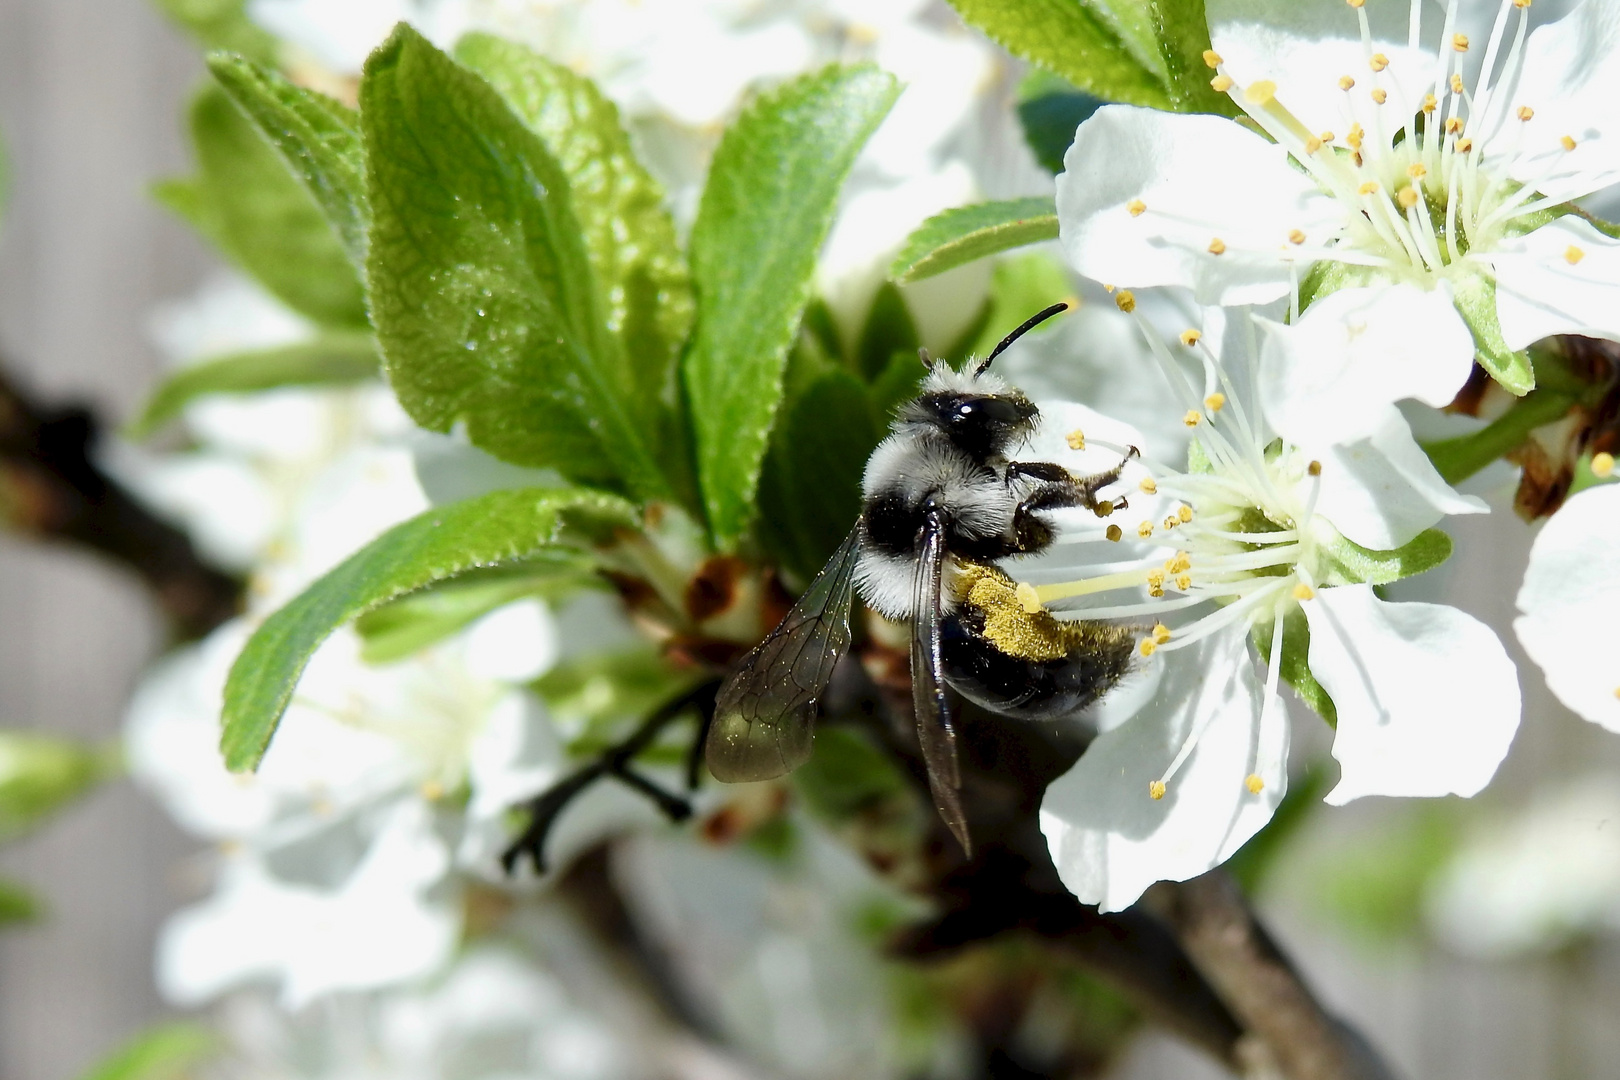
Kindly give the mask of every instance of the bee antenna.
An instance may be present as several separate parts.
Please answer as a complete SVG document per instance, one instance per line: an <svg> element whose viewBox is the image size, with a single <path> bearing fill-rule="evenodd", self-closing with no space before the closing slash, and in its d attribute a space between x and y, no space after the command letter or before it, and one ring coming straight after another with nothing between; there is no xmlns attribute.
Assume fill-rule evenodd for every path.
<svg viewBox="0 0 1620 1080"><path fill-rule="evenodd" d="M930 355L926 347L918 347L918 353L920 360L925 368L931 371L936 363Z"/></svg>
<svg viewBox="0 0 1620 1080"><path fill-rule="evenodd" d="M1000 354L1026 333L1050 318L1069 308L1069 303L1059 302L1044 309L1028 319L1004 337L986 358L974 371L975 375L983 374Z"/></svg>

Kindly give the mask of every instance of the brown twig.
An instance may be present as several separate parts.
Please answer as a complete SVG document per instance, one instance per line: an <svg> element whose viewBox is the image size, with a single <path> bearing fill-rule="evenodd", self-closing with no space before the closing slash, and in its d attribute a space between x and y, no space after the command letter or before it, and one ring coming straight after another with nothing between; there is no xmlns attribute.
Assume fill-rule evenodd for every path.
<svg viewBox="0 0 1620 1080"><path fill-rule="evenodd" d="M236 613L243 583L203 563L185 533L157 519L97 466L90 454L99 429L90 411L76 407L47 407L32 400L0 371L0 522L17 532L43 540L63 540L89 547L139 575L150 587L182 637L199 637Z"/></svg>

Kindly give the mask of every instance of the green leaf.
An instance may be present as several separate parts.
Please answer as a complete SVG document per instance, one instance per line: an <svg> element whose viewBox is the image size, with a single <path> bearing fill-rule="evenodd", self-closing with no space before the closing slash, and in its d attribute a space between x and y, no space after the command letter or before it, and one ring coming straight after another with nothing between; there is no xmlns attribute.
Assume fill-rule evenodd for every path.
<svg viewBox="0 0 1620 1080"><path fill-rule="evenodd" d="M143 438L180 414L190 402L208 395L253 393L280 387L347 385L378 377L380 361L374 338L369 333L329 332L308 341L280 347L236 353L183 368L172 374L155 390L136 419L128 427L129 436Z"/></svg>
<svg viewBox="0 0 1620 1080"><path fill-rule="evenodd" d="M1016 108L1026 142L1038 162L1054 175L1063 171L1065 154L1073 142L1077 127L1106 102L1083 91L1071 90L1044 94L1021 101Z"/></svg>
<svg viewBox="0 0 1620 1080"><path fill-rule="evenodd" d="M1496 381L1511 393L1521 397L1535 387L1535 376L1528 353L1508 349L1499 324L1495 280L1482 273L1474 273L1452 279L1455 306L1472 332L1476 348L1476 359Z"/></svg>
<svg viewBox="0 0 1620 1080"><path fill-rule="evenodd" d="M1242 113L1227 95L1215 91L1210 84L1213 73L1202 57L1211 45L1204 0L1148 0L1160 56L1167 70L1169 91L1177 111L1237 116Z"/></svg>
<svg viewBox="0 0 1620 1080"><path fill-rule="evenodd" d="M364 296L360 281L322 210L268 142L222 90L208 86L192 101L190 129L199 172L194 179L164 183L155 190L160 200L187 219L243 269L286 304L320 324L335 327L364 327L367 323Z"/></svg>
<svg viewBox="0 0 1620 1080"><path fill-rule="evenodd" d="M843 726L825 725L818 731L811 758L791 775L791 782L813 813L837 825L874 803L907 793L908 785L889 758L861 735Z"/></svg>
<svg viewBox="0 0 1620 1080"><path fill-rule="evenodd" d="M1451 555L1453 548L1451 538L1443 531L1431 528L1421 533L1399 549L1380 551L1364 548L1340 536L1332 544L1322 546L1326 558L1320 570L1321 582L1327 586L1363 583L1377 585L1386 584L1427 571L1445 562Z"/></svg>
<svg viewBox="0 0 1620 1080"><path fill-rule="evenodd" d="M1337 727L1336 707L1330 695L1317 681L1308 666L1309 628L1303 611L1296 607L1284 617L1284 633L1280 677L1294 689L1301 700L1320 716L1331 727ZM1275 622L1257 624L1250 635L1261 655L1269 665Z"/></svg>
<svg viewBox="0 0 1620 1080"><path fill-rule="evenodd" d="M885 372L869 384L872 414L880 429L885 429L893 419L899 404L918 395L921 382L928 373L917 353L894 354Z"/></svg>
<svg viewBox="0 0 1620 1080"><path fill-rule="evenodd" d="M1341 925L1383 948L1394 942L1419 940L1423 932L1422 918L1427 890L1437 873L1451 861L1462 842L1461 813L1464 804L1455 799L1404 801L1398 817L1381 819L1376 829L1362 831L1359 835L1312 851L1309 861L1295 867L1299 880L1307 883L1317 905L1334 915Z"/></svg>
<svg viewBox="0 0 1620 1080"><path fill-rule="evenodd" d="M406 411L422 426L442 432L463 421L474 445L515 464L554 467L575 482L613 485L643 499L668 493L653 437L634 408L636 371L607 325L607 307L592 269L565 173L543 142L514 115L495 90L403 24L368 60L361 90L368 196L373 215L368 265L373 315L392 385Z"/></svg>
<svg viewBox="0 0 1620 1080"><path fill-rule="evenodd" d="M174 1023L153 1028L135 1037L113 1054L100 1062L83 1075L82 1080L185 1080L200 1075L200 1068L222 1048L215 1032L200 1025L188 1023Z"/></svg>
<svg viewBox="0 0 1620 1080"><path fill-rule="evenodd" d="M890 278L901 284L921 280L990 255L1058 237L1058 222L1054 198L1044 196L978 204L949 210L928 219L911 234L890 268Z"/></svg>
<svg viewBox="0 0 1620 1080"><path fill-rule="evenodd" d="M644 421L660 430L666 445L685 433L677 424L677 360L693 321L694 303L689 277L662 187L637 160L615 105L588 79L513 42L486 34L469 34L456 47L456 58L484 77L555 156L569 180L573 209L581 227L591 264L606 299L608 327L619 336L629 368L629 389L636 394L635 408ZM686 449L668 456L668 460L686 462Z"/></svg>
<svg viewBox="0 0 1620 1080"><path fill-rule="evenodd" d="M832 220L839 191L858 153L899 96L898 81L870 66L833 67L793 80L754 100L728 130L716 152L690 241L690 257L699 306L695 334L682 368L694 428L697 468L710 531L720 549L733 549L755 514L754 496L781 392L784 365L809 295L816 256Z"/></svg>
<svg viewBox="0 0 1620 1080"><path fill-rule="evenodd" d="M325 95L297 86L274 71L238 56L214 55L208 60L213 76L280 155L284 163L321 208L355 270L364 272L369 211L364 192L363 157L358 117L353 111Z"/></svg>
<svg viewBox="0 0 1620 1080"><path fill-rule="evenodd" d="M40 918L44 911L44 905L26 887L0 878L0 927L17 923L31 922Z"/></svg>
<svg viewBox="0 0 1620 1080"><path fill-rule="evenodd" d="M951 0L952 5L966 22L980 30L1015 55L1061 75L1077 87L1105 100L1165 109L1174 109L1174 102L1162 78L1128 42L1114 20L1100 16L1078 0L1023 0L1017 4L1000 0Z"/></svg>
<svg viewBox="0 0 1620 1080"><path fill-rule="evenodd" d="M11 730L0 732L0 838L10 838L24 833L116 771L117 757L105 750L72 740L29 732Z"/></svg>
<svg viewBox="0 0 1620 1080"><path fill-rule="evenodd" d="M247 14L248 0L156 0L158 7L172 20L183 28L205 49L218 49L237 53L261 63L274 63L278 52L278 44L275 37L252 21Z"/></svg>
<svg viewBox="0 0 1620 1080"><path fill-rule="evenodd" d="M389 530L321 578L260 626L232 667L225 690L221 747L228 767L238 772L255 768L265 751L307 662L319 645L339 626L398 597L472 569L533 557L564 541L564 527L574 517L632 525L636 519L632 506L611 496L574 490L533 488L499 491L426 512Z"/></svg>
<svg viewBox="0 0 1620 1080"><path fill-rule="evenodd" d="M963 356L950 356L952 362L960 363L965 356L986 356L1006 335L1035 313L1056 302L1072 298L1073 288L1067 271L1057 260L1044 253L1030 253L998 260L992 273L989 296L990 308L979 333L966 344ZM1034 335L1046 333L1060 325L1055 319L1030 332Z"/></svg>
<svg viewBox="0 0 1620 1080"><path fill-rule="evenodd" d="M856 358L857 370L863 379L870 381L880 377L896 354L916 354L921 343L918 331L904 297L894 284L885 281L875 294L857 345Z"/></svg>

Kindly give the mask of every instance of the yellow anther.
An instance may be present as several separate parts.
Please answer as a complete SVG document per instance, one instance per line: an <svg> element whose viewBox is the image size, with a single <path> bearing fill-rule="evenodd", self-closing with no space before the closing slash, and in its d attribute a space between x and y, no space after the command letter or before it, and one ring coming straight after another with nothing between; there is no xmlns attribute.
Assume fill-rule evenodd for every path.
<svg viewBox="0 0 1620 1080"><path fill-rule="evenodd" d="M1210 242L1208 246L1208 250L1211 254L1220 255L1226 251L1226 245L1222 239L1215 237Z"/></svg>
<svg viewBox="0 0 1620 1080"><path fill-rule="evenodd" d="M1319 138L1313 136L1307 139L1305 143L1305 150L1308 155L1313 155L1323 148L1324 142Z"/></svg>
<svg viewBox="0 0 1620 1080"><path fill-rule="evenodd" d="M1182 573L1190 569L1191 563L1189 554L1184 551L1178 551L1172 559L1167 562L1167 568L1172 575Z"/></svg>
<svg viewBox="0 0 1620 1080"><path fill-rule="evenodd" d="M1139 538L1146 539L1152 536L1154 525L1149 521L1143 520L1136 529Z"/></svg>
<svg viewBox="0 0 1620 1080"><path fill-rule="evenodd" d="M1249 793L1254 794L1259 794L1264 790L1265 784L1262 778L1256 774L1251 774L1245 778L1245 786Z"/></svg>
<svg viewBox="0 0 1620 1080"><path fill-rule="evenodd" d="M1366 0L1347 0L1348 5L1353 8L1358 9L1362 8Z"/></svg>
<svg viewBox="0 0 1620 1080"><path fill-rule="evenodd" d="M446 793L443 783L436 780L429 780L420 785L419 792L426 801L437 801L443 798Z"/></svg>
<svg viewBox="0 0 1620 1080"><path fill-rule="evenodd" d="M1116 287L1110 283L1104 283L1103 287L1104 287L1106 293L1110 294L1110 295L1114 293Z"/></svg>
<svg viewBox="0 0 1620 1080"><path fill-rule="evenodd" d="M1111 516L1115 509L1114 501L1105 499L1096 503L1094 507L1094 515L1100 518Z"/></svg>
<svg viewBox="0 0 1620 1080"><path fill-rule="evenodd" d="M1344 75L1338 81L1339 88L1343 91L1347 91L1353 88L1355 84L1355 80L1350 75Z"/></svg>
<svg viewBox="0 0 1620 1080"><path fill-rule="evenodd" d="M1362 145L1365 133L1363 127L1358 123L1353 123L1346 138L1347 144L1354 150L1359 150Z"/></svg>
<svg viewBox="0 0 1620 1080"><path fill-rule="evenodd" d="M1165 572L1158 570L1152 570L1147 573L1146 578L1146 582L1150 588L1161 588L1166 578Z"/></svg>
<svg viewBox="0 0 1620 1080"><path fill-rule="evenodd" d="M1318 137L1326 144L1330 144L1335 141L1336 137L1335 133L1331 131L1322 131Z"/></svg>
<svg viewBox="0 0 1620 1080"><path fill-rule="evenodd" d="M1066 443L1070 449L1078 451L1085 449L1086 443L1084 432L1080 429L1075 429L1067 434L1065 439Z"/></svg>
<svg viewBox="0 0 1620 1080"><path fill-rule="evenodd" d="M1154 642L1162 645L1170 640L1172 636L1170 629L1161 623L1156 623L1151 631Z"/></svg>
<svg viewBox="0 0 1620 1080"><path fill-rule="evenodd" d="M1453 36L1452 42L1452 46L1455 51L1459 53L1467 52L1469 48L1469 39L1466 34L1458 33Z"/></svg>
<svg viewBox="0 0 1620 1080"><path fill-rule="evenodd" d="M1138 486L1140 490L1146 494L1156 494L1158 489L1156 482L1152 477L1143 477L1139 482ZM1144 526L1149 525L1145 521Z"/></svg>
<svg viewBox="0 0 1620 1080"><path fill-rule="evenodd" d="M1192 582L1190 575L1186 574L1181 574L1176 579L1176 585L1179 591L1185 592L1190 589Z"/></svg>
<svg viewBox="0 0 1620 1080"><path fill-rule="evenodd" d="M1580 248L1574 245L1571 245L1565 250L1564 257L1567 263L1574 265L1580 262L1585 256L1585 252Z"/></svg>
<svg viewBox="0 0 1620 1080"><path fill-rule="evenodd" d="M1147 208L1145 203L1140 199L1132 199L1126 204L1126 208L1130 215L1134 217L1140 216Z"/></svg>
<svg viewBox="0 0 1620 1080"><path fill-rule="evenodd" d="M1413 179L1420 179L1427 175L1427 169L1422 163L1414 163L1407 168L1407 175Z"/></svg>
<svg viewBox="0 0 1620 1080"><path fill-rule="evenodd" d="M1244 97L1247 102L1254 105L1266 105L1275 99L1276 91L1276 83L1270 80L1258 80L1245 88Z"/></svg>
<svg viewBox="0 0 1620 1080"><path fill-rule="evenodd" d="M1189 410L1185 415L1183 419L1184 425L1190 428L1195 427L1200 423L1202 418L1200 413L1195 410Z"/></svg>
<svg viewBox="0 0 1620 1080"><path fill-rule="evenodd" d="M1372 70L1376 72L1383 72L1389 65L1389 59L1385 54L1377 53L1370 58L1369 63Z"/></svg>
<svg viewBox="0 0 1620 1080"><path fill-rule="evenodd" d="M1358 193L1362 195L1371 195L1379 192L1379 184L1375 181L1367 181L1358 187Z"/></svg>
<svg viewBox="0 0 1620 1080"><path fill-rule="evenodd" d="M1295 585L1292 591L1293 599L1300 601L1307 601L1313 599L1315 594L1313 589L1307 584L1300 582Z"/></svg>
<svg viewBox="0 0 1620 1080"><path fill-rule="evenodd" d="M1158 586L1154 586L1149 588L1149 595L1153 598L1162 598L1164 595L1164 591L1162 587Z"/></svg>
<svg viewBox="0 0 1620 1080"><path fill-rule="evenodd" d="M1178 517L1174 515L1168 515L1160 525L1166 531L1170 531L1174 529L1181 523Z"/></svg>
<svg viewBox="0 0 1620 1080"><path fill-rule="evenodd" d="M1457 151L1463 153L1467 153L1471 151L1473 147L1473 139L1465 137L1458 140L1456 144Z"/></svg>
<svg viewBox="0 0 1620 1080"><path fill-rule="evenodd" d="M1130 290L1121 289L1116 294L1114 298L1117 306L1120 310L1126 313L1134 312L1136 304L1134 295Z"/></svg>
<svg viewBox="0 0 1620 1080"><path fill-rule="evenodd" d="M1016 598L1020 605L1026 613L1033 614L1043 611L1043 606L1039 598L1036 588L1027 582L1019 582L1015 591Z"/></svg>
<svg viewBox="0 0 1620 1080"><path fill-rule="evenodd" d="M1618 699L1620 699L1620 687L1616 687L1614 692L1614 696Z"/></svg>
<svg viewBox="0 0 1620 1080"><path fill-rule="evenodd" d="M1194 514L1192 508L1187 505L1181 505L1177 511L1177 518L1184 524L1192 521Z"/></svg>
<svg viewBox="0 0 1620 1080"><path fill-rule="evenodd" d="M1223 58L1216 52L1212 49L1208 49L1203 52L1202 57L1208 68L1215 69L1223 62Z"/></svg>
<svg viewBox="0 0 1620 1080"><path fill-rule="evenodd" d="M1157 649L1159 645L1150 638L1143 638L1139 645L1139 653L1144 657L1151 657Z"/></svg>
<svg viewBox="0 0 1620 1080"><path fill-rule="evenodd" d="M1522 121L1528 122L1533 118L1535 114L1533 109L1528 106L1521 106L1516 112L1517 117Z"/></svg>
<svg viewBox="0 0 1620 1080"><path fill-rule="evenodd" d="M1590 467L1593 474L1600 478L1608 478L1613 474L1615 466L1615 459L1613 455L1607 452L1600 452L1592 456Z"/></svg>
<svg viewBox="0 0 1620 1080"><path fill-rule="evenodd" d="M1426 94L1421 109L1426 114L1432 114L1437 108L1437 99L1432 93Z"/></svg>
<svg viewBox="0 0 1620 1080"><path fill-rule="evenodd" d="M1300 245L1304 244L1307 238L1305 233L1301 230L1295 229L1289 233L1288 238L1291 243L1295 245Z"/></svg>
<svg viewBox="0 0 1620 1080"><path fill-rule="evenodd" d="M1186 346L1191 347L1197 344L1201 339L1201 332L1195 328L1190 328L1180 333L1180 340Z"/></svg>
<svg viewBox="0 0 1620 1080"><path fill-rule="evenodd" d="M1376 104L1384 104L1387 100L1387 91L1381 88L1375 88L1371 93L1371 97Z"/></svg>
<svg viewBox="0 0 1620 1080"><path fill-rule="evenodd" d="M1154 801L1162 800L1166 792L1166 784L1160 780L1155 780L1149 783L1149 795ZM1358 0L1349 0L1354 7Z"/></svg>
<svg viewBox="0 0 1620 1080"><path fill-rule="evenodd" d="M1447 119L1445 125L1445 131L1449 134L1459 134L1463 131L1464 125L1464 121L1459 117L1454 116Z"/></svg>
<svg viewBox="0 0 1620 1080"><path fill-rule="evenodd" d="M1514 6L1519 9L1527 9L1531 7L1533 0L1514 0Z"/></svg>
<svg viewBox="0 0 1620 1080"><path fill-rule="evenodd" d="M1572 151L1577 147L1578 143L1572 136L1565 135L1559 140L1566 151Z"/></svg>
<svg viewBox="0 0 1620 1080"><path fill-rule="evenodd" d="M1397 196L1397 200L1403 209L1413 209L1418 203L1420 198L1419 193L1415 186L1407 186L1400 191Z"/></svg>
<svg viewBox="0 0 1620 1080"><path fill-rule="evenodd" d="M1454 94L1462 94L1464 90L1464 81L1461 75L1457 73L1453 73L1449 81L1450 90Z"/></svg>
<svg viewBox="0 0 1620 1080"><path fill-rule="evenodd" d="M1224 406L1226 399L1224 394L1217 392L1207 396L1204 402L1207 409L1211 412L1219 412Z"/></svg>
<svg viewBox="0 0 1620 1080"><path fill-rule="evenodd" d="M1307 473L1313 477L1320 476L1322 471L1322 466L1320 461L1316 460L1312 460L1307 467Z"/></svg>
<svg viewBox="0 0 1620 1080"><path fill-rule="evenodd" d="M1217 76L1211 80L1210 85L1216 92L1225 93L1229 91L1234 84L1234 80L1229 76L1223 74Z"/></svg>
<svg viewBox="0 0 1620 1080"><path fill-rule="evenodd" d="M1108 540L1112 542L1118 542L1122 539L1123 533L1120 527L1116 524L1111 524L1106 528L1105 535Z"/></svg>

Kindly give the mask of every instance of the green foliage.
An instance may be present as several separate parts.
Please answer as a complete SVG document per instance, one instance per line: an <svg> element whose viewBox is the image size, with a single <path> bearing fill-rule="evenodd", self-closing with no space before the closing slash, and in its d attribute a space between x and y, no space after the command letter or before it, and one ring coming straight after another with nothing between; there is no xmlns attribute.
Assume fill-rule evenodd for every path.
<svg viewBox="0 0 1620 1080"><path fill-rule="evenodd" d="M1522 351L1514 352L1508 348L1499 325L1495 280L1482 273L1473 273L1452 279L1455 305L1474 337L1477 361L1501 385L1515 395L1523 396L1536 386L1535 374L1528 354Z"/></svg>
<svg viewBox="0 0 1620 1080"><path fill-rule="evenodd" d="M9 924L23 923L37 920L43 912L43 904L25 887L0 878L0 929Z"/></svg>
<svg viewBox="0 0 1620 1080"><path fill-rule="evenodd" d="M117 759L107 751L72 740L30 732L12 730L0 732L0 839L15 837L38 825L46 818L116 771Z"/></svg>
<svg viewBox="0 0 1620 1080"><path fill-rule="evenodd" d="M894 284L885 282L875 295L857 344L855 360L858 373L868 382L880 377L897 353L915 357L922 341L903 295Z"/></svg>
<svg viewBox="0 0 1620 1080"><path fill-rule="evenodd" d="M364 271L369 210L365 199L362 150L358 118L353 111L329 97L293 84L278 73L237 56L217 55L210 57L209 66L217 81L281 156L287 166L321 208L356 272Z"/></svg>
<svg viewBox="0 0 1620 1080"><path fill-rule="evenodd" d="M235 353L178 370L157 387L127 431L134 438L146 437L174 418L192 401L209 395L254 393L281 387L349 385L379 376L379 358L375 341L369 333L333 331L307 341L279 347Z"/></svg>
<svg viewBox="0 0 1620 1080"><path fill-rule="evenodd" d="M677 410L677 360L693 319L694 303L688 274L662 188L636 158L615 106L586 78L519 45L494 36L471 33L458 44L455 57L483 76L555 156L570 184L573 209L583 233L587 253L605 299L608 328L617 335L628 367L632 406L641 421L660 433L666 446L679 446L684 433ZM687 461L687 449L666 456L670 463Z"/></svg>
<svg viewBox="0 0 1620 1080"><path fill-rule="evenodd" d="M156 0L158 7L172 20L188 32L203 48L224 50L242 55L260 63L274 63L278 50L276 39L252 21L247 14L248 0Z"/></svg>
<svg viewBox="0 0 1620 1080"><path fill-rule="evenodd" d="M228 257L290 307L325 327L364 327L367 322L362 285L321 208L288 169L277 152L222 90L209 86L194 99L190 113L190 131L199 171L194 178L161 182L154 190L159 199L205 235Z"/></svg>
<svg viewBox="0 0 1620 1080"><path fill-rule="evenodd" d="M1159 54L1167 73L1167 84L1176 109L1182 112L1198 112L1237 116L1242 113L1228 96L1214 90L1209 83L1214 74L1202 58L1211 45L1204 0L1147 0Z"/></svg>
<svg viewBox="0 0 1620 1080"><path fill-rule="evenodd" d="M1055 174L1064 171L1064 156L1073 142L1077 127L1106 102L1092 95L1072 88L1051 91L1026 98L1017 105L1017 112L1025 139L1038 162L1049 171Z"/></svg>
<svg viewBox="0 0 1620 1080"><path fill-rule="evenodd" d="M1459 802L1454 799L1416 800L1400 807L1400 812L1354 838L1314 851L1309 861L1299 866L1298 880L1308 883L1311 898L1342 927L1379 946L1420 939L1425 895L1434 874L1451 860L1461 841Z"/></svg>
<svg viewBox="0 0 1620 1080"><path fill-rule="evenodd" d="M1081 0L1024 0L1018 4L1000 0L951 0L952 5L967 23L978 28L1015 55L1063 76L1077 87L1102 99L1163 109L1174 109L1175 102L1165 85L1163 69L1147 54L1138 14L1127 0L1115 0L1104 7L1105 15Z"/></svg>
<svg viewBox="0 0 1620 1080"><path fill-rule="evenodd" d="M628 735L629 729L662 705L696 685L695 672L675 670L658 652L648 646L603 653L594 653L563 660L533 683L553 718L570 723L576 733L568 748L576 756L600 753Z"/></svg>
<svg viewBox="0 0 1620 1080"><path fill-rule="evenodd" d="M987 256L1026 245L1058 238L1058 224L1055 203L1051 197L1042 196L979 204L948 210L929 218L911 234L890 268L890 277L901 284L921 280Z"/></svg>
<svg viewBox="0 0 1620 1080"><path fill-rule="evenodd" d="M574 481L609 486L645 499L670 491L654 439L638 408L637 370L608 326L608 306L592 267L564 168L487 83L440 52L405 24L369 58L361 90L368 196L373 215L368 267L373 315L391 383L403 406L421 426L444 432L463 420L472 443L496 456L520 465L554 467Z"/></svg>
<svg viewBox="0 0 1620 1080"><path fill-rule="evenodd" d="M698 300L696 329L683 365L684 388L691 408L698 476L709 530L721 550L735 548L754 516L756 488L782 391L784 366L809 295L816 254L832 221L838 192L859 151L898 97L898 82L869 65L834 67L790 81L753 101L725 134L715 154L690 242L691 269Z"/></svg>
<svg viewBox="0 0 1620 1080"><path fill-rule="evenodd" d="M1303 611L1296 607L1285 616L1280 678L1294 689L1298 697L1330 726L1336 728L1337 720L1336 706L1328 692L1316 680L1308 665L1309 627ZM1251 639L1267 663L1271 663L1271 649L1275 623L1267 622L1255 626L1251 633Z"/></svg>
<svg viewBox="0 0 1620 1080"><path fill-rule="evenodd" d="M907 780L897 772L894 763L860 734L842 726L825 725L818 731L811 758L791 775L791 784L814 814L837 824L875 802L908 792Z"/></svg>
<svg viewBox="0 0 1620 1080"><path fill-rule="evenodd" d="M426 512L389 530L321 578L260 626L232 667L225 690L221 747L228 767L238 772L255 768L265 752L301 674L317 647L339 626L398 597L473 569L533 557L568 542L565 525L634 524L634 508L611 496L574 490L533 488L499 491Z"/></svg>
<svg viewBox="0 0 1620 1080"><path fill-rule="evenodd" d="M185 1080L200 1075L201 1069L219 1050L219 1038L207 1028L192 1023L174 1023L155 1027L138 1035L117 1051L94 1066L81 1080Z"/></svg>
<svg viewBox="0 0 1620 1080"><path fill-rule="evenodd" d="M984 357L1009 333L1033 314L1056 302L1073 299L1072 284L1064 267L1049 255L1042 253L1029 253L999 260L992 273L988 306L982 324L972 339L962 342L959 355L949 358L959 365L966 356ZM1039 335L1056 328L1059 322L1055 319L1030 332Z"/></svg>

